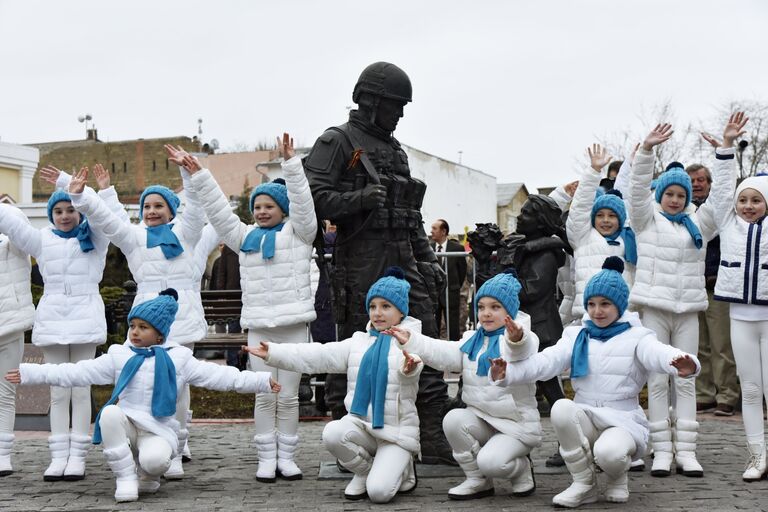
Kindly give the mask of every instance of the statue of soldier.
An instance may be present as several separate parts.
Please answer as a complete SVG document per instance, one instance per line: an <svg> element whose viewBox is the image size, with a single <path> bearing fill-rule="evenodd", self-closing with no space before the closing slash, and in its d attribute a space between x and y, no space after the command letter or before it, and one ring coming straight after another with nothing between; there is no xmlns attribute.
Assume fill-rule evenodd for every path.
<svg viewBox="0 0 768 512"><path fill-rule="evenodd" d="M420 210L427 185L411 176L406 154L399 143L392 135L407 103L412 101L411 82L405 72L393 64L378 61L364 69L353 91L353 100L359 108L350 112L348 123L327 129L315 143L304 164L319 218L331 220L338 227L331 280L334 316L339 328L339 339L346 339L356 331L365 330L368 320L365 302L366 292L388 267L395 265L403 269L410 284L410 316L421 319L423 332L432 337L438 337L433 306L444 283L442 272L424 230ZM422 460L426 463L455 463L442 430L442 420L447 399L447 386L441 373L427 366L421 374L417 404L421 427ZM335 419L345 414L343 399L346 389L346 375L329 376L326 380L326 398Z"/></svg>

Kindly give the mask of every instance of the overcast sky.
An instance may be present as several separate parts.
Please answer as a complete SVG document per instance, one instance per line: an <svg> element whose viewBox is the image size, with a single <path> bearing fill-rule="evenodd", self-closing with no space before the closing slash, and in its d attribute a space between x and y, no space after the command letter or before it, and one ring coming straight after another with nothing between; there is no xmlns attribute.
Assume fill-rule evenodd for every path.
<svg viewBox="0 0 768 512"><path fill-rule="evenodd" d="M204 140L218 139L223 149L269 140L286 129L303 145L311 145L326 127L344 122L357 76L366 65L382 59L402 67L412 79L414 102L407 106L396 135L403 143L453 161L461 157L466 165L497 176L499 182L523 181L531 188L575 179L578 160L595 137L626 130L640 133L650 128L639 121L640 114L669 99L680 121L696 123L713 115L717 106L732 99L768 100L768 2L761 0L541 0L522 1L388 0L376 3L362 0L201 1L191 0L76 1L0 0L0 141L30 143L84 138L84 127L76 117L90 112L103 141L196 134L198 117L203 119Z"/></svg>

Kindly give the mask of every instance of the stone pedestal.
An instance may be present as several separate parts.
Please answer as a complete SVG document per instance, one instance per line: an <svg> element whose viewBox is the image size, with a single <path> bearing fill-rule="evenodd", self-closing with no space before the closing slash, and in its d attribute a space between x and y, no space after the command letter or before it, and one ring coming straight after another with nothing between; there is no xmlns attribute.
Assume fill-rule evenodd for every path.
<svg viewBox="0 0 768 512"><path fill-rule="evenodd" d="M39 430L46 431L50 429L49 411L50 407L50 385L23 385L17 387L16 406L15 430ZM31 344L25 344L22 362L39 364L43 364L43 354L41 349Z"/></svg>

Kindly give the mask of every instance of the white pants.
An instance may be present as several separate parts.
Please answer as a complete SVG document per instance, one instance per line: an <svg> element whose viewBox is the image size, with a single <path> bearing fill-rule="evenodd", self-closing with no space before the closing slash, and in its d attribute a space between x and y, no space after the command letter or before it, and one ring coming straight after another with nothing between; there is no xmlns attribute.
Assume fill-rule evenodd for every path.
<svg viewBox="0 0 768 512"><path fill-rule="evenodd" d="M176 410L175 419L179 422L181 431L188 429L188 414L191 413L190 408L191 403L190 388L189 384L185 384L183 388L178 390L177 397ZM182 346L194 351L194 343L190 343ZM181 453L183 446L179 446L179 453Z"/></svg>
<svg viewBox="0 0 768 512"><path fill-rule="evenodd" d="M109 405L102 410L100 420L103 446L104 450L119 448L128 443L141 469L148 474L154 477L159 477L167 471L171 461L172 449L165 439L149 432L137 428L117 405Z"/></svg>
<svg viewBox="0 0 768 512"><path fill-rule="evenodd" d="M763 398L768 399L768 321L746 321L731 319L731 341L742 391L742 412L745 431L748 443L755 444L764 444Z"/></svg>
<svg viewBox="0 0 768 512"><path fill-rule="evenodd" d="M298 426L298 390L301 377L300 373L275 368L267 365L262 359L249 354L250 369L254 372L263 371L271 372L272 378L281 384L282 388L278 394L270 393L260 393L255 396L254 419L256 435L268 434L276 430L284 434L293 436L297 434ZM267 341L275 343L304 343L308 341L306 324L295 324L289 326L277 327L269 329L251 329L248 333L248 346L259 346L261 341Z"/></svg>
<svg viewBox="0 0 768 512"><path fill-rule="evenodd" d="M366 488L369 498L375 503L385 503L389 501L395 496L401 485L404 472L412 460L413 455L409 452L396 444L378 440L352 421L348 415L336 421L332 421L324 428L322 436L323 442L327 450L343 464L352 460L361 455L367 458L374 458L366 480Z"/></svg>
<svg viewBox="0 0 768 512"><path fill-rule="evenodd" d="M519 466L523 463L527 469L528 463L526 456L530 453L531 448L512 436L500 433L496 429L467 409L453 409L447 413L443 420L443 428L447 439L455 454L471 454L476 457L478 469L488 478L509 478L520 470ZM478 444L480 449L476 452Z"/></svg>
<svg viewBox="0 0 768 512"><path fill-rule="evenodd" d="M70 401L72 410L72 433L87 436L91 421L91 405L90 386L67 388L56 386L51 386L50 430L52 435L64 435L70 433ZM82 360L93 359L98 344L74 344L70 345L53 345L41 347L43 352L44 362L48 364L75 363Z"/></svg>
<svg viewBox="0 0 768 512"><path fill-rule="evenodd" d="M551 410L551 422L562 450L572 451L584 446L585 441L591 447L595 462L610 478L618 478L628 470L633 456L636 450L636 445L631 435L623 429L618 427L611 427L601 431L594 425L585 412L572 401L568 399L562 399L557 401Z"/></svg>
<svg viewBox="0 0 768 512"><path fill-rule="evenodd" d="M6 381L3 377L9 370L19 368L23 356L24 332L14 332L0 337L0 433L13 434L14 430L16 386Z"/></svg>
<svg viewBox="0 0 768 512"><path fill-rule="evenodd" d="M699 329L697 312L678 314L646 306L642 310L642 322L644 326L654 331L659 341L694 355L698 353L698 343ZM653 423L669 419L670 393L670 376L666 374L652 374L648 381L649 420ZM685 379L678 377L673 377L675 394L672 404L675 409L675 418L690 421L696 421L696 406L695 379Z"/></svg>

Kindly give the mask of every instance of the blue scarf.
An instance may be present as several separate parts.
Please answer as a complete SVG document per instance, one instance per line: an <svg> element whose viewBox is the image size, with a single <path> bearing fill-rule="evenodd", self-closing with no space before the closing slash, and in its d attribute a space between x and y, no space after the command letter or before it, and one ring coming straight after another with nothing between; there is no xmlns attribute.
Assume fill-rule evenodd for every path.
<svg viewBox="0 0 768 512"><path fill-rule="evenodd" d="M83 220L80 224L71 230L66 232L56 229L52 229L53 234L65 239L76 237L79 243L81 250L86 253L91 251L95 248L89 235L91 235L89 225L87 220Z"/></svg>
<svg viewBox="0 0 768 512"><path fill-rule="evenodd" d="M155 356L154 383L151 410L153 417L165 417L174 415L176 411L177 389L176 383L175 366L166 349L157 345L150 348L138 348L130 346L135 355L129 359L123 368L109 400L105 403L104 407L116 403L119 396L138 371L146 358ZM102 440L100 424L100 417L103 407L97 416L92 440L93 444L100 444Z"/></svg>
<svg viewBox="0 0 768 512"><path fill-rule="evenodd" d="M172 259L182 254L184 250L175 234L172 230L173 225L167 223L156 226L146 227L147 233L147 248L152 248L160 246L163 253L166 259Z"/></svg>
<svg viewBox="0 0 768 512"><path fill-rule="evenodd" d="M468 339L461 347L460 351L468 354L470 361L478 361L476 376L487 376L490 366L490 359L500 358L499 339L507 327L503 326L491 332L486 332L483 327L478 328L473 336ZM478 358L478 354L482 347L486 335L489 339L486 351Z"/></svg>
<svg viewBox="0 0 768 512"><path fill-rule="evenodd" d="M587 320L584 327L579 333L573 347L571 361L571 378L585 377L589 374L588 359L588 350L590 338L604 342L631 328L630 322L619 322L615 321L609 326L605 328L601 328L597 326L591 321Z"/></svg>
<svg viewBox="0 0 768 512"><path fill-rule="evenodd" d="M376 337L376 341L368 348L363 357L358 372L354 395L350 412L356 415L364 417L367 415L369 403L373 411L372 424L374 429L384 428L384 409L388 375L388 356L392 337L370 328L369 334Z"/></svg>
<svg viewBox="0 0 768 512"><path fill-rule="evenodd" d="M282 230L285 224L281 223L270 228L265 228L257 227L248 234L242 244L240 250L247 253L252 252L262 252L264 260L268 260L273 258L275 253L276 233ZM262 240L264 240L263 245L262 249Z"/></svg>
<svg viewBox="0 0 768 512"><path fill-rule="evenodd" d="M690 234L697 249L701 249L703 244L703 239L699 229L686 213L680 213L672 215L662 211L661 213L664 217L672 222L684 225Z"/></svg>
<svg viewBox="0 0 768 512"><path fill-rule="evenodd" d="M633 230L629 227L625 227L618 230L612 234L605 237L609 245L620 245L617 239L620 235L624 242L625 251L624 258L625 261L635 265L637 264L637 251L636 238Z"/></svg>

